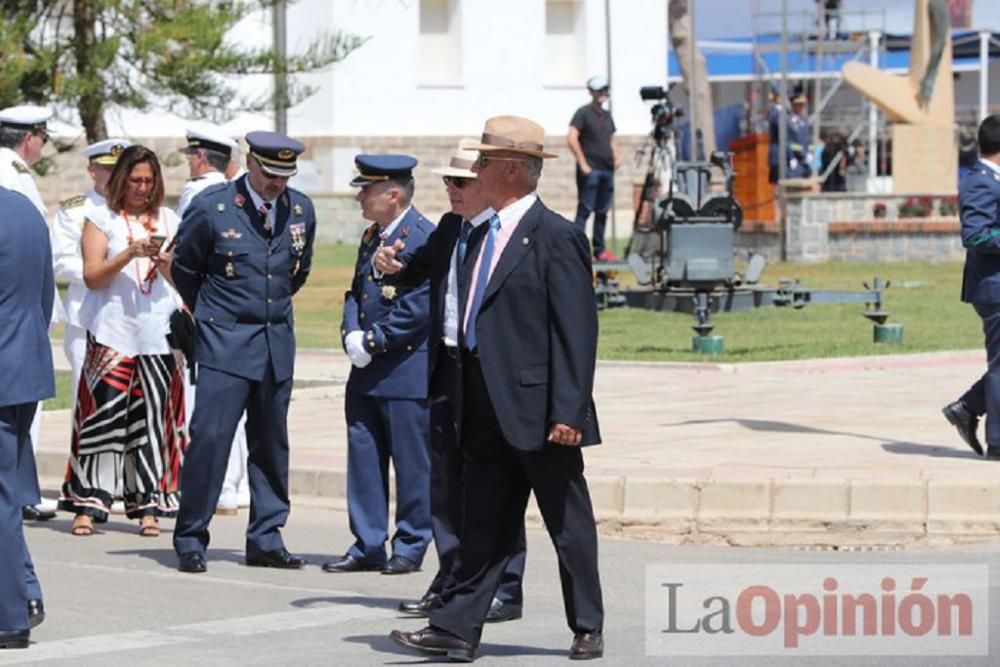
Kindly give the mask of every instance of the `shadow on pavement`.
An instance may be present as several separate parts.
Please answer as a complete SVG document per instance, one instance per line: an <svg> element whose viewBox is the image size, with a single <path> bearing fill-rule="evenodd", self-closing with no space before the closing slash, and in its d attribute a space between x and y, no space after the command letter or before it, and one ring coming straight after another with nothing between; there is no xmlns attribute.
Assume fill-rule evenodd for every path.
<svg viewBox="0 0 1000 667"><path fill-rule="evenodd" d="M970 459L982 459L982 457L969 450L963 450L937 445L928 445L904 442L889 442L882 445L883 449L890 453L904 455L918 455L939 458Z"/></svg>
<svg viewBox="0 0 1000 667"><path fill-rule="evenodd" d="M294 600L290 603L293 607L302 608L309 608L317 606L348 604L395 610L400 602L400 598L391 598L343 595L344 596L328 596L303 598ZM405 616L401 614L399 618L406 618L413 619L413 616Z"/></svg>
<svg viewBox="0 0 1000 667"><path fill-rule="evenodd" d="M421 655L397 645L386 635L362 635L358 636L345 637L342 641L357 643L367 643L374 651L384 653L391 653L401 656L410 656L415 659L411 661L388 662L384 664L422 664L445 663L450 662L446 656L439 656ZM505 644L480 644L476 654L477 659L488 656L495 657L536 656L553 656L566 657L569 649L569 641L565 650L557 649Z"/></svg>
<svg viewBox="0 0 1000 667"><path fill-rule="evenodd" d="M107 552L110 556L137 556L153 561L162 566L175 570L177 566L177 557L172 547L165 549L135 549L111 551ZM206 560L210 568L213 561L218 562L222 561L236 563L242 565L244 561L244 555L242 551L221 549L209 549L206 554Z"/></svg>

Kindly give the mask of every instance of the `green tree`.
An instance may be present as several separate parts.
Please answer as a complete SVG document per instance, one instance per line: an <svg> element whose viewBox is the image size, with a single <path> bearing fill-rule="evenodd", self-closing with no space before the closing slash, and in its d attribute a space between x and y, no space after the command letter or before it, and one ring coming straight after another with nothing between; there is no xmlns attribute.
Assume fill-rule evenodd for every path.
<svg viewBox="0 0 1000 667"><path fill-rule="evenodd" d="M295 79L297 74L316 71L343 59L366 40L338 31L326 33L297 53L283 57L269 44L249 44L239 41L231 29L253 13L270 10L278 0L0 0L3 22L0 26L0 102L10 104L26 101L44 104L57 101L77 108L89 142L106 139L105 112L111 107L166 111L186 117L222 122L240 111L259 111L292 106L315 91ZM288 81L281 100L271 91L251 97L239 92L239 78L248 75L266 75L284 71Z"/></svg>

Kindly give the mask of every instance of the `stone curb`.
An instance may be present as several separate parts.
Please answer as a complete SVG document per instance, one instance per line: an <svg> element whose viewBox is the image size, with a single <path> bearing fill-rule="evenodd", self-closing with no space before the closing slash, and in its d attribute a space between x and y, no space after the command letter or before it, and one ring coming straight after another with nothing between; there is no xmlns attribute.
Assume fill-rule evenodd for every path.
<svg viewBox="0 0 1000 667"><path fill-rule="evenodd" d="M623 476L592 476L587 480L601 533L679 543L703 543L754 546L778 545L841 548L865 545L901 545L982 540L1000 537L1000 481L941 480L883 481L864 479L822 480L806 479L754 479L716 480L631 478ZM290 470L290 495L343 506L346 500L346 472L342 470L298 468ZM56 452L38 452L39 475L54 489L65 472L66 457ZM533 525L541 525L536 505L530 503L527 516Z"/></svg>

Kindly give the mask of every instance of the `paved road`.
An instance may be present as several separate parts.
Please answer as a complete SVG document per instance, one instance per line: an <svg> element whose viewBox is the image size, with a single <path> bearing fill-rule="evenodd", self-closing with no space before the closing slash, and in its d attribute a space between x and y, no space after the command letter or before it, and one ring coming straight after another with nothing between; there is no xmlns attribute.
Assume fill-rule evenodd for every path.
<svg viewBox="0 0 1000 667"><path fill-rule="evenodd" d="M286 535L288 546L309 558L311 566L297 573L245 568L242 564L242 532L246 516L217 518L207 575L184 575L175 571L168 529L157 539L139 538L134 525L117 516L94 538L76 538L68 534L68 518L26 527L45 589L48 620L33 633L34 644L26 651L0 652L0 664L83 665L341 665L422 664L426 661L397 649L386 637L392 628L417 629L420 621L398 618L394 610L399 599L420 594L433 574L433 555L422 573L392 578L377 574L333 575L323 573L317 565L348 547L349 536L343 511L297 501ZM644 653L645 567L657 564L728 564L737 569L760 563L989 563L995 572L1000 563L1000 546L969 546L945 549L884 552L827 552L678 546L601 537L601 560L607 611L607 656L601 664L742 665L807 664L806 658L650 657ZM487 628L477 664L504 665L563 664L571 637L564 622L553 553L545 533L533 528L529 533L525 619ZM969 665L997 664L989 658L846 658L808 660L808 664ZM992 654L1000 655L1000 623L993 622ZM995 585L990 590L994 609L1000 609Z"/></svg>

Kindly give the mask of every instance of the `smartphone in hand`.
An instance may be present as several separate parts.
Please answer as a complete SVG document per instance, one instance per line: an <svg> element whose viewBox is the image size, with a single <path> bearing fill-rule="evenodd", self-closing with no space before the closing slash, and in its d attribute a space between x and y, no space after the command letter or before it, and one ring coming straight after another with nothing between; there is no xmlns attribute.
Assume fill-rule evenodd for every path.
<svg viewBox="0 0 1000 667"><path fill-rule="evenodd" d="M149 237L149 241L156 245L158 251L163 245L166 240L166 235L152 235Z"/></svg>

